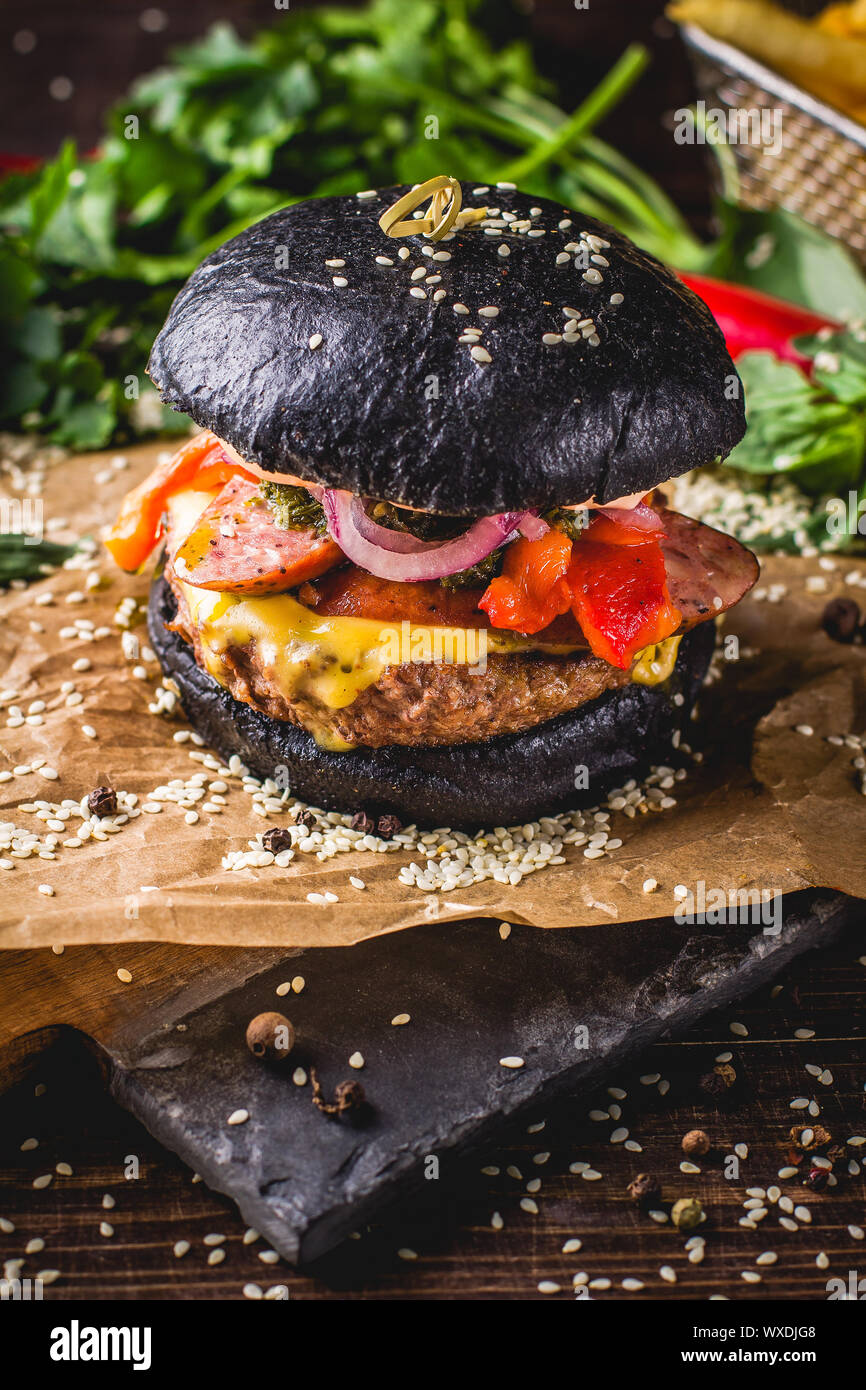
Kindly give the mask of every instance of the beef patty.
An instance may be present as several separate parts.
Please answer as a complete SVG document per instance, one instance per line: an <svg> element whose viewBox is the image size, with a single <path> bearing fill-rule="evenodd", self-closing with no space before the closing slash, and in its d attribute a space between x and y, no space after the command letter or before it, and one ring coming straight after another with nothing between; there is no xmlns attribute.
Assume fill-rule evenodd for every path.
<svg viewBox="0 0 866 1390"><path fill-rule="evenodd" d="M319 739L375 748L391 745L443 745L474 742L497 735L522 731L572 710L607 691L626 684L631 676L585 651L563 656L539 653L489 654L484 672L468 665L418 662L386 667L379 680L362 690L350 705L335 710L305 691L287 699L274 667L265 662L259 644L229 645L221 655L220 683L235 697L272 718L298 724ZM200 633L191 620L185 598L169 567L165 572L179 609L171 627L192 644L198 665L206 667Z"/></svg>

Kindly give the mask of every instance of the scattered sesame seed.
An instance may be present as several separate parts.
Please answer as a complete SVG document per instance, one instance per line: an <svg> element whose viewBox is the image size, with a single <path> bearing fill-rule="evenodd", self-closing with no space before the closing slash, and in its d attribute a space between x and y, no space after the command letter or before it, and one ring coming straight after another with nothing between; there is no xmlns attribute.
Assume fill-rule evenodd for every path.
<svg viewBox="0 0 866 1390"><path fill-rule="evenodd" d="M401 1013L394 1016L391 1021L392 1026L402 1026L408 1024L410 1021L410 1014L406 1013Z"/></svg>
<svg viewBox="0 0 866 1390"><path fill-rule="evenodd" d="M348 280L344 277L340 276L336 276L332 278L333 287L342 288L348 286Z"/></svg>
<svg viewBox="0 0 866 1390"><path fill-rule="evenodd" d="M365 1060L362 1054L358 1050L349 1057L349 1065L354 1069L362 1069L365 1065Z"/></svg>
<svg viewBox="0 0 866 1390"><path fill-rule="evenodd" d="M123 983L131 983L133 978L132 974L127 968L118 968L116 972L116 976L119 981Z"/></svg>
<svg viewBox="0 0 866 1390"><path fill-rule="evenodd" d="M311 350L317 349L323 343L323 335L317 332L310 336L308 341L308 345Z"/></svg>
<svg viewBox="0 0 866 1390"><path fill-rule="evenodd" d="M227 1119L227 1124L231 1126L241 1125L249 1120L249 1112L245 1109L239 1109L232 1112Z"/></svg>
<svg viewBox="0 0 866 1390"><path fill-rule="evenodd" d="M520 1069L525 1065L524 1058L517 1056L507 1056L500 1059L499 1064L502 1067L508 1069Z"/></svg>

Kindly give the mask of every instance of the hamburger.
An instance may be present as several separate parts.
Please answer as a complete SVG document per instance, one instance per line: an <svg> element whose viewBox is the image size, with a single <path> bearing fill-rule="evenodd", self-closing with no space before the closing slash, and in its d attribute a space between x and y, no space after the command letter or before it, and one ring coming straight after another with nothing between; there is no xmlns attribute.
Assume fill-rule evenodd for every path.
<svg viewBox="0 0 866 1390"><path fill-rule="evenodd" d="M121 567L138 571L164 542L162 566L151 588L148 629L163 670L176 684L191 723L224 758L236 753L257 776L284 779L294 794L322 808L395 815L406 823L462 826L519 822L590 802L669 755L696 699L713 651L715 619L740 600L757 578L757 561L739 542L667 508L663 484L689 469L724 458L745 432L740 381L710 311L665 266L595 219L506 185L478 189L443 176L420 186L300 202L259 222L206 258L182 288L154 345L148 370L164 401L190 416L201 431L127 497L106 542Z"/></svg>

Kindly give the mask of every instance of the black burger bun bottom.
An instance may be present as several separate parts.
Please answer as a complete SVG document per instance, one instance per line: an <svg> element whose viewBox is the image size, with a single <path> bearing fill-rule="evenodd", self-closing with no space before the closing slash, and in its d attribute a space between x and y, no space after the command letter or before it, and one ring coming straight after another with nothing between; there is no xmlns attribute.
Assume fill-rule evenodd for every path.
<svg viewBox="0 0 866 1390"><path fill-rule="evenodd" d="M235 753L256 777L286 781L293 795L321 809L395 814L405 824L461 828L522 823L563 810L601 803L609 790L670 759L672 735L686 724L711 660L716 625L705 621L682 638L673 674L659 686L628 683L571 712L521 733L499 736L483 742L436 747L396 747L337 752L322 749L304 729L266 716L234 698L196 663L191 645L164 625L175 617L175 599L168 584L160 577L152 586L148 616L150 639L164 673L175 682L191 725L226 761Z"/></svg>

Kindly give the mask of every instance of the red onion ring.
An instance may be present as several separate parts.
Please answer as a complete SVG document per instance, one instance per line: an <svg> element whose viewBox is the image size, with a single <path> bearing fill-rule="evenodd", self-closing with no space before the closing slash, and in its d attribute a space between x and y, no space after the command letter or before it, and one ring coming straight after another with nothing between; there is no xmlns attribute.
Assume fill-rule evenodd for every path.
<svg viewBox="0 0 866 1390"><path fill-rule="evenodd" d="M522 536L531 541L541 539L550 529L549 525L543 519L532 512L524 512L522 519L517 523L517 528Z"/></svg>
<svg viewBox="0 0 866 1390"><path fill-rule="evenodd" d="M343 490L325 489L321 499L331 537L353 563L378 577L403 582L421 582L438 579L472 567L508 540L525 516L526 512L513 512L480 518L462 536L443 542L421 541L406 533L393 531L374 522L364 513L360 500Z"/></svg>
<svg viewBox="0 0 866 1390"><path fill-rule="evenodd" d="M596 508L597 512L617 524L648 532L662 532L663 524L658 514L644 502L639 502L633 508L601 507Z"/></svg>

